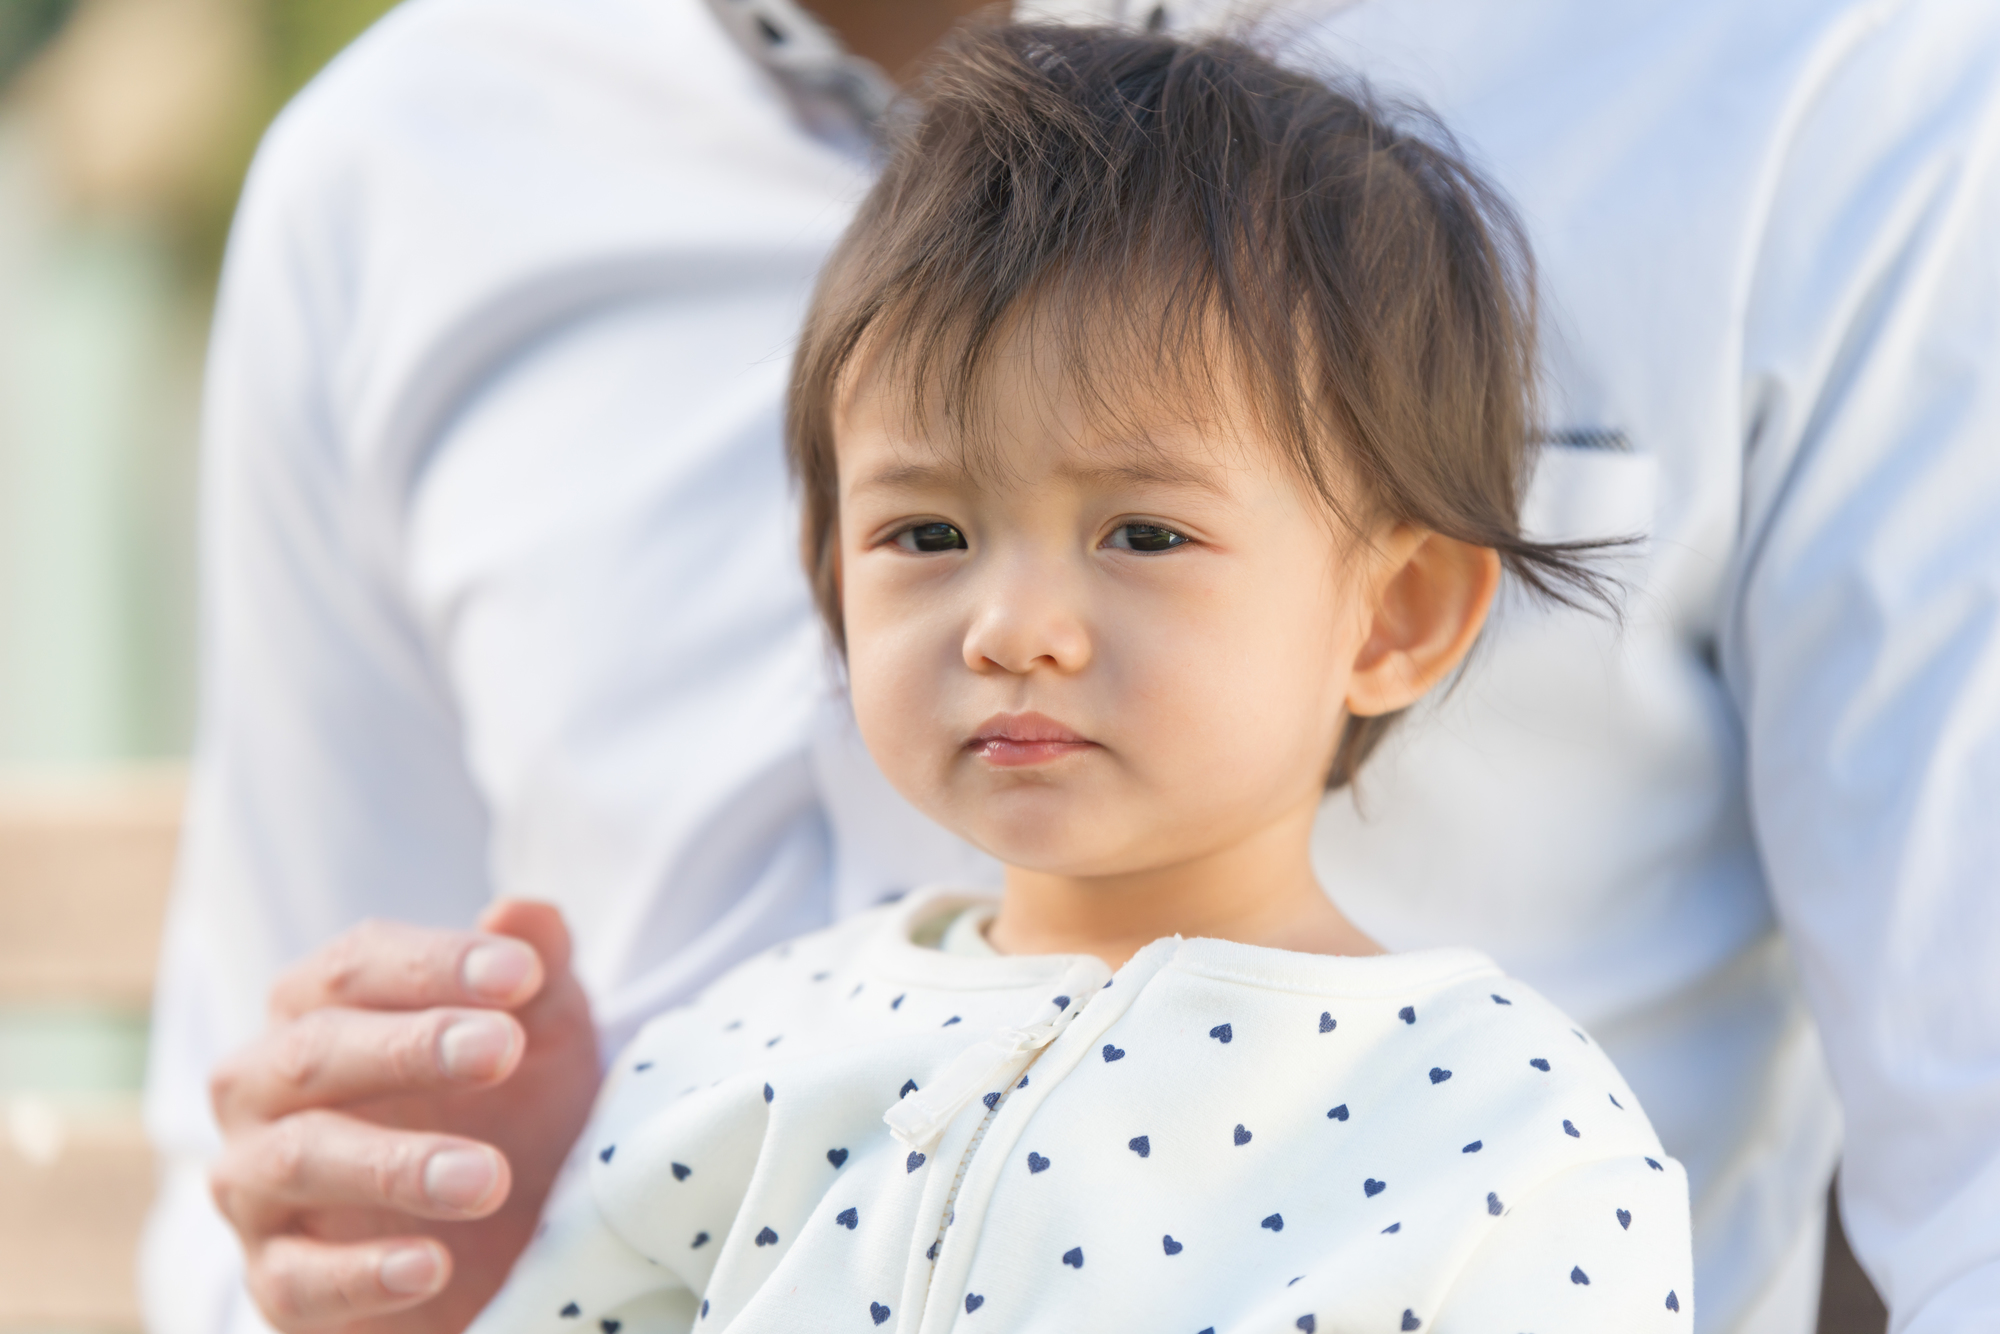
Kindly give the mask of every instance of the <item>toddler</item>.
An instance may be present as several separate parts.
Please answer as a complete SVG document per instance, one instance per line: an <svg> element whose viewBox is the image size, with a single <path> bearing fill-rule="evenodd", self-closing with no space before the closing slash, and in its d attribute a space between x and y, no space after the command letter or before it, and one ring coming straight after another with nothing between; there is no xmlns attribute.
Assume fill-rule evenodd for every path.
<svg viewBox="0 0 2000 1334"><path fill-rule="evenodd" d="M1467 949L1386 954L1343 916L1312 874L1308 835L1324 788L1351 781L1391 719L1460 666L1506 570L1545 596L1592 596L1579 551L1525 539L1516 512L1529 450L1533 351L1526 252L1504 206L1436 133L1233 44L1112 30L1011 26L972 30L939 58L893 128L891 161L824 275L797 355L789 435L804 502L804 557L847 673L861 737L902 794L1006 865L1003 897L924 891L755 958L649 1026L621 1056L540 1233L476 1328L483 1331L1110 1331L1502 1334L1691 1329L1686 1182L1609 1060L1553 1007Z"/></svg>

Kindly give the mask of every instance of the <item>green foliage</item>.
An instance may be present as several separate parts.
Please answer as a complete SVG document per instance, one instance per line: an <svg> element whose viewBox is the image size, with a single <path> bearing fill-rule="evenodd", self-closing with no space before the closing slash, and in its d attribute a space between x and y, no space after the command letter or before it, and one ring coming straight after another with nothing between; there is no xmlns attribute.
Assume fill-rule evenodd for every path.
<svg viewBox="0 0 2000 1334"><path fill-rule="evenodd" d="M258 95L250 101L251 115L230 144L217 146L229 159L228 169L217 174L218 188L192 203L187 213L170 225L187 260L188 275L201 287L210 285L218 268L236 198L256 146L269 122L328 62L392 7L397 0L252 0L262 62Z"/></svg>
<svg viewBox="0 0 2000 1334"><path fill-rule="evenodd" d="M394 0L262 0L276 105L280 105L304 86L329 60L393 6Z"/></svg>

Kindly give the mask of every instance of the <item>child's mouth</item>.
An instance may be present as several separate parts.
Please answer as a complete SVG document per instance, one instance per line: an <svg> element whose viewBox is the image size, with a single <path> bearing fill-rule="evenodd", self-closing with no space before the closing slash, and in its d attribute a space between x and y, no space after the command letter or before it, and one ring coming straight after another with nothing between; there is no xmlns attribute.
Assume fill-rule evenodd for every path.
<svg viewBox="0 0 2000 1334"><path fill-rule="evenodd" d="M1096 748L1095 744L1061 723L1035 712L997 714L985 721L966 744L967 751L997 767L1024 767L1048 763L1069 755Z"/></svg>

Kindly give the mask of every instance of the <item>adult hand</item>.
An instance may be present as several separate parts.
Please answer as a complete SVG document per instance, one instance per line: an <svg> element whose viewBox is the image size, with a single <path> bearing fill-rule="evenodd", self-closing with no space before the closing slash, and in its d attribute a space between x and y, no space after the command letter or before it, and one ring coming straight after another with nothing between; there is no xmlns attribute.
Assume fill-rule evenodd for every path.
<svg viewBox="0 0 2000 1334"><path fill-rule="evenodd" d="M586 997L570 969L570 938L557 910L546 904L504 900L484 913L475 932L449 932L376 921L357 927L287 972L272 991L270 1028L215 1073L211 1095L226 1144L210 1178L217 1203L243 1240L250 1294L280 1331L335 1330L391 1334L457 1334L493 1295L527 1242L557 1172L586 1119L599 1080L595 1036Z"/></svg>

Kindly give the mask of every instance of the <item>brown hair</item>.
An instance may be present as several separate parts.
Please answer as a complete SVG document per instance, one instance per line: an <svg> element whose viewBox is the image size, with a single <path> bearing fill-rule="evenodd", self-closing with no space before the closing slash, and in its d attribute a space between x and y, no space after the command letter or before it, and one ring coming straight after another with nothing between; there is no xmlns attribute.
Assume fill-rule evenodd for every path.
<svg viewBox="0 0 2000 1334"><path fill-rule="evenodd" d="M1334 516L1360 533L1362 518L1404 521L1499 553L1507 570L1532 589L1565 602L1604 592L1573 544L1534 543L1521 534L1517 511L1530 459L1534 347L1531 257L1505 200L1461 159L1448 135L1427 115L1292 71L1236 41L1065 26L973 25L951 39L891 121L888 165L823 272L795 360L787 426L792 464L803 490L803 551L820 609L837 645L844 648L837 565L838 500L832 426L860 350L909 388L912 412L942 412L953 436L969 444L980 407L984 364L1013 318L1029 317L1094 403L1115 410L1120 395L1093 389L1106 347L1158 349L1154 370L1191 389L1215 385L1218 331L1268 433ZM1394 719L1351 717L1332 763L1329 787L1349 782Z"/></svg>

